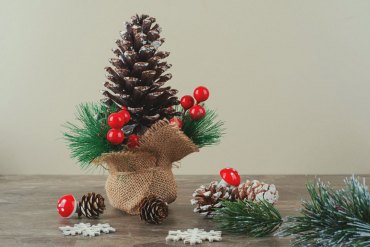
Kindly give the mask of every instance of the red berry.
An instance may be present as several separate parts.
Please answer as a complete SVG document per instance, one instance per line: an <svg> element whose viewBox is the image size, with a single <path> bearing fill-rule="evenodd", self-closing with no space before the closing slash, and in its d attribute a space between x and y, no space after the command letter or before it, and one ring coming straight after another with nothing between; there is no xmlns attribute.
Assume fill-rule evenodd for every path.
<svg viewBox="0 0 370 247"><path fill-rule="evenodd" d="M197 100L197 103L203 102L207 100L209 97L209 91L206 87L200 86L195 89L193 94L195 99Z"/></svg>
<svg viewBox="0 0 370 247"><path fill-rule="evenodd" d="M124 117L120 114L116 113L113 113L109 115L108 120L108 124L111 128L115 128L119 129L123 127L125 123L125 121Z"/></svg>
<svg viewBox="0 0 370 247"><path fill-rule="evenodd" d="M121 144L123 142L124 138L124 134L122 130L120 129L110 129L107 134L107 140L111 143L115 145Z"/></svg>
<svg viewBox="0 0 370 247"><path fill-rule="evenodd" d="M133 134L129 136L128 140L128 144L127 144L129 148L134 148L139 147L139 136L134 134Z"/></svg>
<svg viewBox="0 0 370 247"><path fill-rule="evenodd" d="M182 107L186 110L187 110L193 106L194 104L194 99L193 97L189 95L186 95L182 97L180 103Z"/></svg>
<svg viewBox="0 0 370 247"><path fill-rule="evenodd" d="M171 124L176 126L181 129L183 125L183 124L182 120L176 117L172 118L169 122Z"/></svg>
<svg viewBox="0 0 370 247"><path fill-rule="evenodd" d="M123 110L126 110L127 112L127 107L125 106L121 106L119 107Z"/></svg>
<svg viewBox="0 0 370 247"><path fill-rule="evenodd" d="M117 113L121 114L122 117L123 115L124 120L124 124L127 124L130 120L130 113L126 110L122 110Z"/></svg>
<svg viewBox="0 0 370 247"><path fill-rule="evenodd" d="M203 118L205 116L206 112L204 108L202 106L198 105L195 105L191 108L190 109L189 113L192 120L199 120Z"/></svg>

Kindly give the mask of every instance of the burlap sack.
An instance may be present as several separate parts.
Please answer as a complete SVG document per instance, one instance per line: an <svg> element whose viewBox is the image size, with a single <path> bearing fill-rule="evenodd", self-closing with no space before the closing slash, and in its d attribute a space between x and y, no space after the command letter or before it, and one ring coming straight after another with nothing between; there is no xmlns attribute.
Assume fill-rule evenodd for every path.
<svg viewBox="0 0 370 247"><path fill-rule="evenodd" d="M177 194L175 178L172 172L172 166L173 162L179 161L187 155L198 150L197 146L179 129L171 125L166 121L162 120L153 125L140 139L140 147L129 151L120 152L105 154L95 160L94 163L99 164L106 164L109 169L109 174L106 183L106 190L109 201L112 206L133 215L139 213L138 208L140 203L143 198L149 195L154 195L162 198L168 203L173 202L176 198Z"/></svg>

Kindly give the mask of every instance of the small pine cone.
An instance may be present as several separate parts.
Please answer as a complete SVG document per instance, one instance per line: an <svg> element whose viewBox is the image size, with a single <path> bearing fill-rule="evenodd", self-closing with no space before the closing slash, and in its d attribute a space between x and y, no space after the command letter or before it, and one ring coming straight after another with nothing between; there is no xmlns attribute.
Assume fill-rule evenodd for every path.
<svg viewBox="0 0 370 247"><path fill-rule="evenodd" d="M98 218L100 214L102 214L105 209L104 199L100 194L96 194L94 192L90 193L86 194L88 195L84 195L77 205L77 210L78 216L80 219L82 215L86 216L88 218Z"/></svg>
<svg viewBox="0 0 370 247"><path fill-rule="evenodd" d="M139 207L140 214L140 218L148 223L153 224L158 224L162 223L165 218L167 218L168 214L168 204L163 200L154 196L150 196L143 199Z"/></svg>
<svg viewBox="0 0 370 247"><path fill-rule="evenodd" d="M220 208L222 205L221 200L235 200L235 197L238 197L238 193L237 188L222 184L219 185L219 182L213 181L207 186L201 185L193 194L193 198L190 203L197 206L194 208L194 212L199 213L207 217L212 217L214 214L215 208Z"/></svg>
<svg viewBox="0 0 370 247"><path fill-rule="evenodd" d="M264 200L272 204L276 203L279 197L279 195L275 185L273 184L269 184L255 180L246 180L246 182L239 185L238 190L239 194L239 198L237 199L244 200L259 201Z"/></svg>

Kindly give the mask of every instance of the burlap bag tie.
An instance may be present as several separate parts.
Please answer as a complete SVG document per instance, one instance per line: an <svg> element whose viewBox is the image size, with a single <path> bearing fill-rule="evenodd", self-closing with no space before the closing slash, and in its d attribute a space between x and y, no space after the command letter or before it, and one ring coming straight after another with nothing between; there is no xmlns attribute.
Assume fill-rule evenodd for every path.
<svg viewBox="0 0 370 247"><path fill-rule="evenodd" d="M110 204L114 207L133 215L139 213L138 209L139 205L143 198L149 195L154 195L162 198L168 203L175 201L177 194L175 178L172 172L172 164L180 160L189 154L198 151L198 147L180 130L166 121L162 120L151 126L140 139L140 147L127 151L104 154L94 161L95 164L106 164L109 169L109 173L105 187Z"/></svg>

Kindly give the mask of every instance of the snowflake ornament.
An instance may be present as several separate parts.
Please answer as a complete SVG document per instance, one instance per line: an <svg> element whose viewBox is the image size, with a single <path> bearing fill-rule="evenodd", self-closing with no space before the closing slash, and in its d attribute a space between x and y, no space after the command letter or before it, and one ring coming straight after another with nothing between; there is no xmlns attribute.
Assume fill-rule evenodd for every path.
<svg viewBox="0 0 370 247"><path fill-rule="evenodd" d="M106 234L117 231L108 224L102 224L92 225L89 223L78 223L80 224L75 224L73 227L69 226L59 227L59 229L64 233L62 234L66 236L73 235L79 235L92 237L100 235L102 233L106 233Z"/></svg>
<svg viewBox="0 0 370 247"><path fill-rule="evenodd" d="M179 230L175 231L169 231L169 233L167 237L166 238L166 242L184 240L185 245L186 244L194 245L200 243L201 243L205 240L207 240L210 242L216 241L220 241L222 240L221 236L222 232L220 231L216 231L212 230L208 232L203 229L193 228L195 229L187 229L187 230L183 232Z"/></svg>

